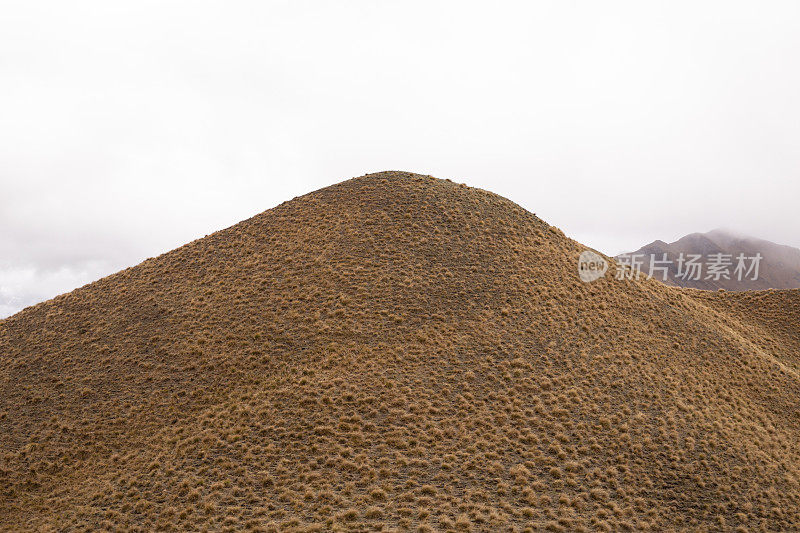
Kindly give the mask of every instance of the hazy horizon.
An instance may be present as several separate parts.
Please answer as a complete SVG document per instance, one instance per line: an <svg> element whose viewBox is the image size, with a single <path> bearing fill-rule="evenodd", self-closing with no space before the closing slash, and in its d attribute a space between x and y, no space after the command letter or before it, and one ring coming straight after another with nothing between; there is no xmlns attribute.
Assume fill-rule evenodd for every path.
<svg viewBox="0 0 800 533"><path fill-rule="evenodd" d="M800 225L795 216L800 160L800 71L794 67L800 43L800 4L789 2L636 3L546 2L486 5L460 2L406 2L399 4L300 2L235 3L141 2L133 4L33 2L4 6L0 34L0 318L249 217L297 196L355 176L392 169L424 173L486 189L511 199L585 245L613 256L659 239L670 243L686 234L724 228L800 248Z"/></svg>

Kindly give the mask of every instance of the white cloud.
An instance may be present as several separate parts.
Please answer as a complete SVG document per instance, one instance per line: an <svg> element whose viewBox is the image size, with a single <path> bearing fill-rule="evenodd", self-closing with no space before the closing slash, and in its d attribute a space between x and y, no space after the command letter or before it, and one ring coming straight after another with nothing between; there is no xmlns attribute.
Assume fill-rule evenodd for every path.
<svg viewBox="0 0 800 533"><path fill-rule="evenodd" d="M61 266L55 269L42 269L35 266L0 266L0 318L8 316L24 308L96 280L115 269L116 265L100 261Z"/></svg>
<svg viewBox="0 0 800 533"><path fill-rule="evenodd" d="M8 298L45 298L245 218L292 197L348 177L385 169L406 169L464 181L511 198L583 242L612 254L650 241L725 226L800 247L794 204L800 190L796 176L800 161L800 73L795 64L800 42L800 4L793 2L610 2L527 2L494 4L461 2L137 2L133 3L33 1L4 6L0 24L0 261L11 269L0 271L0 282ZM8 273L31 269L31 278Z"/></svg>

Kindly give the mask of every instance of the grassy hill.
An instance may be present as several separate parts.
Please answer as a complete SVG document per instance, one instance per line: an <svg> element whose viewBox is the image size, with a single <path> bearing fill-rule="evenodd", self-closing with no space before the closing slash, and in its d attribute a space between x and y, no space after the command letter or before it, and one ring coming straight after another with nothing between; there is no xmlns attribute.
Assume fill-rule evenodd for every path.
<svg viewBox="0 0 800 533"><path fill-rule="evenodd" d="M0 321L0 529L5 530L495 531L800 530L800 375L800 290L732 294L672 288L652 280L619 281L610 276L586 285L577 278L577 259L584 247L513 203L492 193L421 175L389 171L353 179L295 199L234 226Z"/></svg>

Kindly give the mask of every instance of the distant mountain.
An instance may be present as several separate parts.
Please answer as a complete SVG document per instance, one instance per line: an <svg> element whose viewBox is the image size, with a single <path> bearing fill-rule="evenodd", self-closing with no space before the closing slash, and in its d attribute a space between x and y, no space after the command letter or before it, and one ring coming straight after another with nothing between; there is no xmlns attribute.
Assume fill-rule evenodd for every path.
<svg viewBox="0 0 800 533"><path fill-rule="evenodd" d="M741 235L725 229L717 229L706 233L691 233L672 243L657 240L636 251L619 255L616 260L635 264L646 275L652 273L653 277L671 285L710 290L722 289L736 291L748 290L800 288L800 249L748 236Z"/></svg>

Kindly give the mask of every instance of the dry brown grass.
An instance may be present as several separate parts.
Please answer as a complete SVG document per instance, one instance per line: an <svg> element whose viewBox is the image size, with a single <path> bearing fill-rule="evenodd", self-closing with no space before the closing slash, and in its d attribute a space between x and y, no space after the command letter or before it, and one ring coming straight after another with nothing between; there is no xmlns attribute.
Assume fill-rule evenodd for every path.
<svg viewBox="0 0 800 533"><path fill-rule="evenodd" d="M488 531L800 530L800 459L796 445L800 432L800 293L796 291L733 294L674 289L652 281L580 283L575 265L582 247L520 207L493 194L425 176L393 172L362 177L300 197L235 226L0 321L0 530L335 531L339 530Z"/></svg>

